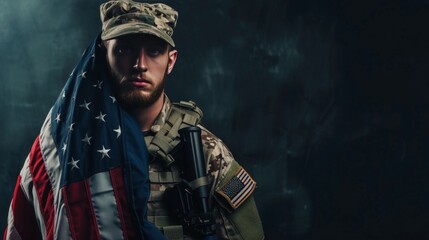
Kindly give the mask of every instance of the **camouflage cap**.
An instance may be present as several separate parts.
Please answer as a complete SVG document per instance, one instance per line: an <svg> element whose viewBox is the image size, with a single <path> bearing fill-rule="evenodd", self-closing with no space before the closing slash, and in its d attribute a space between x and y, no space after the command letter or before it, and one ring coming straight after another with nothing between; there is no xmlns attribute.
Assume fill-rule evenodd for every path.
<svg viewBox="0 0 429 240"><path fill-rule="evenodd" d="M136 2L129 0L117 0L113 1L109 1L100 5L100 15L102 23L102 40L107 40L128 34L143 33L154 35L164 40L172 46L175 46L174 42L172 38L173 30L176 25L178 16L178 12L167 5L160 3L153 4Z"/></svg>

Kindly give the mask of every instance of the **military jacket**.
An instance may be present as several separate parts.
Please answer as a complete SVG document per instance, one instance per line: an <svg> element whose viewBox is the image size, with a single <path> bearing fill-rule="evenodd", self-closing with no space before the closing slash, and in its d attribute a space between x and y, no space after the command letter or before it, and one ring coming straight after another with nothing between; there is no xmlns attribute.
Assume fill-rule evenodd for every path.
<svg viewBox="0 0 429 240"><path fill-rule="evenodd" d="M207 172L212 181L211 186L212 201L215 203L214 211L216 220L216 231L219 239L264 239L262 226L254 200L251 194L255 186L249 185L247 192L243 190L240 197L238 193L230 190L241 182L235 182L241 170L243 178L246 175L248 181L253 181L235 160L232 154L223 142L217 137L201 125L197 126L201 128L201 133L204 156L207 164ZM169 210L166 202L164 198L164 191L181 182L178 165L173 163L171 167L165 167L158 159L153 158L149 165L149 174L151 182L151 194L148 204L148 219L164 231L164 234L170 239L196 239L185 232L183 238L177 232L182 227L178 221ZM172 104L166 95L162 110L149 131L145 133L145 140L147 145L149 145L153 137L163 126L168 118L171 111Z"/></svg>

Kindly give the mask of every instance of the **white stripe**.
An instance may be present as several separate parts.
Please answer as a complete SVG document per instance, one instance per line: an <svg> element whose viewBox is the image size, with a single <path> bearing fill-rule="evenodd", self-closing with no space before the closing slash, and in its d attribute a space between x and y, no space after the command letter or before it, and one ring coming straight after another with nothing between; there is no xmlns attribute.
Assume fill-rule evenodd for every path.
<svg viewBox="0 0 429 240"><path fill-rule="evenodd" d="M248 193L252 191L253 187L253 185L248 185L250 186L246 188L245 192L242 192L239 197L239 198L234 201L233 200L233 204L237 205L239 203L246 197L248 196Z"/></svg>
<svg viewBox="0 0 429 240"><path fill-rule="evenodd" d="M38 222L40 232L43 239L46 239L46 229L44 220L40 206L38 201L38 197L34 197L33 200L33 205L37 222ZM32 187L32 192L33 196L37 196L37 193L35 187Z"/></svg>
<svg viewBox="0 0 429 240"><path fill-rule="evenodd" d="M40 146L45 165L45 168L52 186L53 196L54 200L55 216L54 236L71 236L69 225L64 209L62 195L60 187L60 183L62 171L60 166L60 162L58 156L58 152L55 145L51 130L51 120L52 108L48 114L42 127L39 138L40 140Z"/></svg>
<svg viewBox="0 0 429 240"><path fill-rule="evenodd" d="M242 189L241 189L239 193L237 193L237 194L232 200L232 202L235 202L237 198L239 198L243 192L244 192L248 189L251 184L247 185L244 185L246 186Z"/></svg>
<svg viewBox="0 0 429 240"><path fill-rule="evenodd" d="M243 168L241 168L237 176L240 180L242 176L245 172Z"/></svg>
<svg viewBox="0 0 429 240"><path fill-rule="evenodd" d="M11 240L21 240L21 238L19 234L16 230L14 226L14 218L12 208L12 203L11 203L9 208L8 219L7 232L6 239Z"/></svg>
<svg viewBox="0 0 429 240"><path fill-rule="evenodd" d="M250 178L249 175L247 175L241 178L240 179L240 180L245 186L247 183L247 181L248 183Z"/></svg>
<svg viewBox="0 0 429 240"><path fill-rule="evenodd" d="M31 192L32 192L33 181L31 175L31 173L29 167L29 162L30 160L28 155L27 157L22 168L20 172L21 180L21 188L28 201L31 202L33 201L33 196Z"/></svg>
<svg viewBox="0 0 429 240"><path fill-rule="evenodd" d="M254 185L252 181L252 183L248 185L247 186L243 191L244 192L239 193L241 194L237 196L240 198L233 200L232 201L234 205L235 205L235 204L240 202L243 198L247 196L250 191L252 190Z"/></svg>
<svg viewBox="0 0 429 240"><path fill-rule="evenodd" d="M6 239L11 240L22 240L22 239L14 227L13 225L9 230L11 231L10 235L8 231L8 235Z"/></svg>
<svg viewBox="0 0 429 240"><path fill-rule="evenodd" d="M70 231L69 224L65 207L64 203L62 203L62 199L60 199L61 203L59 205L59 211L57 212L57 216L55 226L56 226L54 234L54 239L72 239L71 233Z"/></svg>
<svg viewBox="0 0 429 240"><path fill-rule="evenodd" d="M110 239L114 240L119 239L123 239L122 230L119 215L117 209L116 201L113 188L111 181L109 172L102 172L94 175L89 178L89 184L93 206L100 234L101 239Z"/></svg>
<svg viewBox="0 0 429 240"><path fill-rule="evenodd" d="M54 204L56 205L58 203L59 183L60 185L61 173L60 162L57 153L57 151L51 131L51 116L52 108L47 116L43 125L41 129L40 136L40 145L41 151L44 161L46 170L50 180L53 189L54 197Z"/></svg>
<svg viewBox="0 0 429 240"><path fill-rule="evenodd" d="M250 177L250 175L246 180L244 184L246 185L250 183L248 182L253 182L253 181Z"/></svg>

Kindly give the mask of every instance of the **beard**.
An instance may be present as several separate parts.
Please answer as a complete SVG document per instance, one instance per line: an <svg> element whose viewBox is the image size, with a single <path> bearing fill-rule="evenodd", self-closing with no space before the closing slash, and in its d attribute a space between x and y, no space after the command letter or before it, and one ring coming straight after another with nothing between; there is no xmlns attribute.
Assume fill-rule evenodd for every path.
<svg viewBox="0 0 429 240"><path fill-rule="evenodd" d="M164 90L165 83L165 79L167 74L167 67L164 74L164 75L159 83L150 91L141 89L133 85L128 81L121 81L125 76L120 76L111 71L112 80L114 88L113 90L117 99L121 106L127 110L131 110L141 108L146 108L150 106L156 102L161 96ZM125 79L130 79L129 77Z"/></svg>

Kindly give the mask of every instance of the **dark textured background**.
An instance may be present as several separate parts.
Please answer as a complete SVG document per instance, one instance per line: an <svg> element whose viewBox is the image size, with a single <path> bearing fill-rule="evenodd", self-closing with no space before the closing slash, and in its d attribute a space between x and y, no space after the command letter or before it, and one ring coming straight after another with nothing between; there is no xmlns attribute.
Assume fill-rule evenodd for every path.
<svg viewBox="0 0 429 240"><path fill-rule="evenodd" d="M428 81L429 57L428 46L429 0L396 1L284 0L251 0L175 1L166 1L180 11L175 37L179 52L179 59L166 87L172 100L195 100L205 113L204 124L225 141L240 162L247 168L258 182L256 197L268 239L429 239L429 126ZM17 175L48 111L82 52L100 30L98 6L101 2L80 0L48 1L1 0L0 5L0 106L1 110L0 165L0 227L4 229L9 204Z"/></svg>

